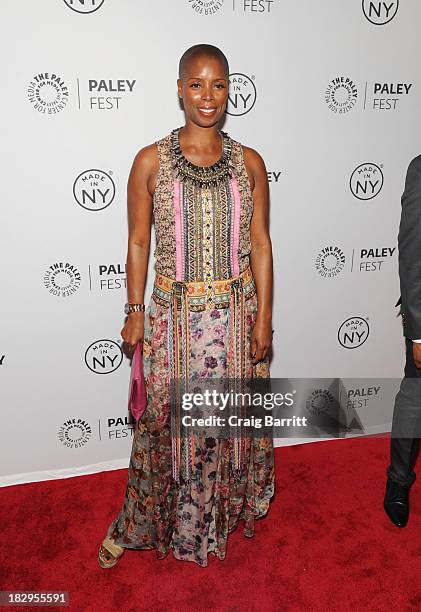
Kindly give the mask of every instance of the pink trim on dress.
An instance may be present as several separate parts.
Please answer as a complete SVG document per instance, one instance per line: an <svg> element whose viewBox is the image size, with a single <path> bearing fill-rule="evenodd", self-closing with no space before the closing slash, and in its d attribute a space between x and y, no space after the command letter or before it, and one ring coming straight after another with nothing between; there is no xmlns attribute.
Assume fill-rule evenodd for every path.
<svg viewBox="0 0 421 612"><path fill-rule="evenodd" d="M233 214L233 228L232 251L231 253L233 270L233 275L235 276L239 275L239 264L238 251L239 247L240 227L240 222L241 200L237 180L235 176L231 180L231 184L233 195L233 205L234 209Z"/></svg>
<svg viewBox="0 0 421 612"><path fill-rule="evenodd" d="M174 198L173 198L175 217L175 230L176 252L176 281L183 281L183 245L182 222L182 212L180 204L182 184L180 180L176 179L174 181Z"/></svg>

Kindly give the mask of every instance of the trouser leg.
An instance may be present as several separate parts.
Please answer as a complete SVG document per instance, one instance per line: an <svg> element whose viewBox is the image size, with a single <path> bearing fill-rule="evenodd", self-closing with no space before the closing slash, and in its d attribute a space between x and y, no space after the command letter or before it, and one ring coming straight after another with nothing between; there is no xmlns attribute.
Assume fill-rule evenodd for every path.
<svg viewBox="0 0 421 612"><path fill-rule="evenodd" d="M417 369L414 363L411 340L406 339L406 353L405 376L401 383L400 389L396 397L393 417L390 452L390 464L387 470L387 475L396 482L404 486L411 486L415 480L416 476L414 470L420 445L421 405L421 370Z"/></svg>

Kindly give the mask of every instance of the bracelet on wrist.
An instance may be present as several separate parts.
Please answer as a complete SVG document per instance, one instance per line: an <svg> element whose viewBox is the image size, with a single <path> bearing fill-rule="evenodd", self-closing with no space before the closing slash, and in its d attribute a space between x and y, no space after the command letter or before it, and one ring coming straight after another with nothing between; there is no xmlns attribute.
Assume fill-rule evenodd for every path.
<svg viewBox="0 0 421 612"><path fill-rule="evenodd" d="M127 316L133 312L140 312L145 311L146 307L144 303L140 304L130 303L126 303L124 308L124 312Z"/></svg>

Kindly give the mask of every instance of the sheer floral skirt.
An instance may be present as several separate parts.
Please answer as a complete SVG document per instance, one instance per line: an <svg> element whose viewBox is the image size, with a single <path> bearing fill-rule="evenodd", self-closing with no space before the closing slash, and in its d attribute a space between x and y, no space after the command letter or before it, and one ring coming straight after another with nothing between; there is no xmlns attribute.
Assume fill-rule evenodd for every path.
<svg viewBox="0 0 421 612"><path fill-rule="evenodd" d="M168 308L156 302L152 295L145 314L143 360L148 402L144 415L135 427L125 496L122 509L107 531L107 535L122 547L134 549L156 549L158 558L166 557L171 548L176 559L196 562L205 568L208 563L208 553L214 553L220 560L225 559L228 535L242 522L244 536L254 536L255 520L266 515L274 490L274 466L273 443L271 439L246 438L244 466L240 473L233 470L230 439L203 438L195 450L194 471L201 476L190 481L177 483L173 478L169 387L167 382L169 369L167 345L168 321ZM229 327L229 314L227 308L189 312L190 348L190 367L199 378L227 377L227 335ZM257 295L245 301L246 340L249 347L257 311ZM252 376L270 377L268 358L252 367Z"/></svg>

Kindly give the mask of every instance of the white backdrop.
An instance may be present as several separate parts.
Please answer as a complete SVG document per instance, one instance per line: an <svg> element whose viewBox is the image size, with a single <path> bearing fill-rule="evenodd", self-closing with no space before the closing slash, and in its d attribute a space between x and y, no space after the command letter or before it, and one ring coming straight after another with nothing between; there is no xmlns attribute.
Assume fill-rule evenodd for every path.
<svg viewBox="0 0 421 612"><path fill-rule="evenodd" d="M356 0L40 0L23 0L3 6L2 58L3 174L1 236L3 272L2 282L0 356L2 435L0 485L68 476L127 466L132 432L127 413L129 362L121 353L127 239L126 184L132 161L138 149L161 138L185 121L177 99L176 82L179 57L190 45L205 41L219 46L228 56L232 76L229 112L224 128L234 138L260 151L266 162L271 187L271 233L273 241L275 277L273 377L401 377L403 365L402 327L394 305L399 295L397 268L397 235L405 174L409 161L421 152L419 75L421 4L418 0L371 2ZM377 405L390 416L393 400L379 391ZM152 251L145 299L152 290Z"/></svg>

